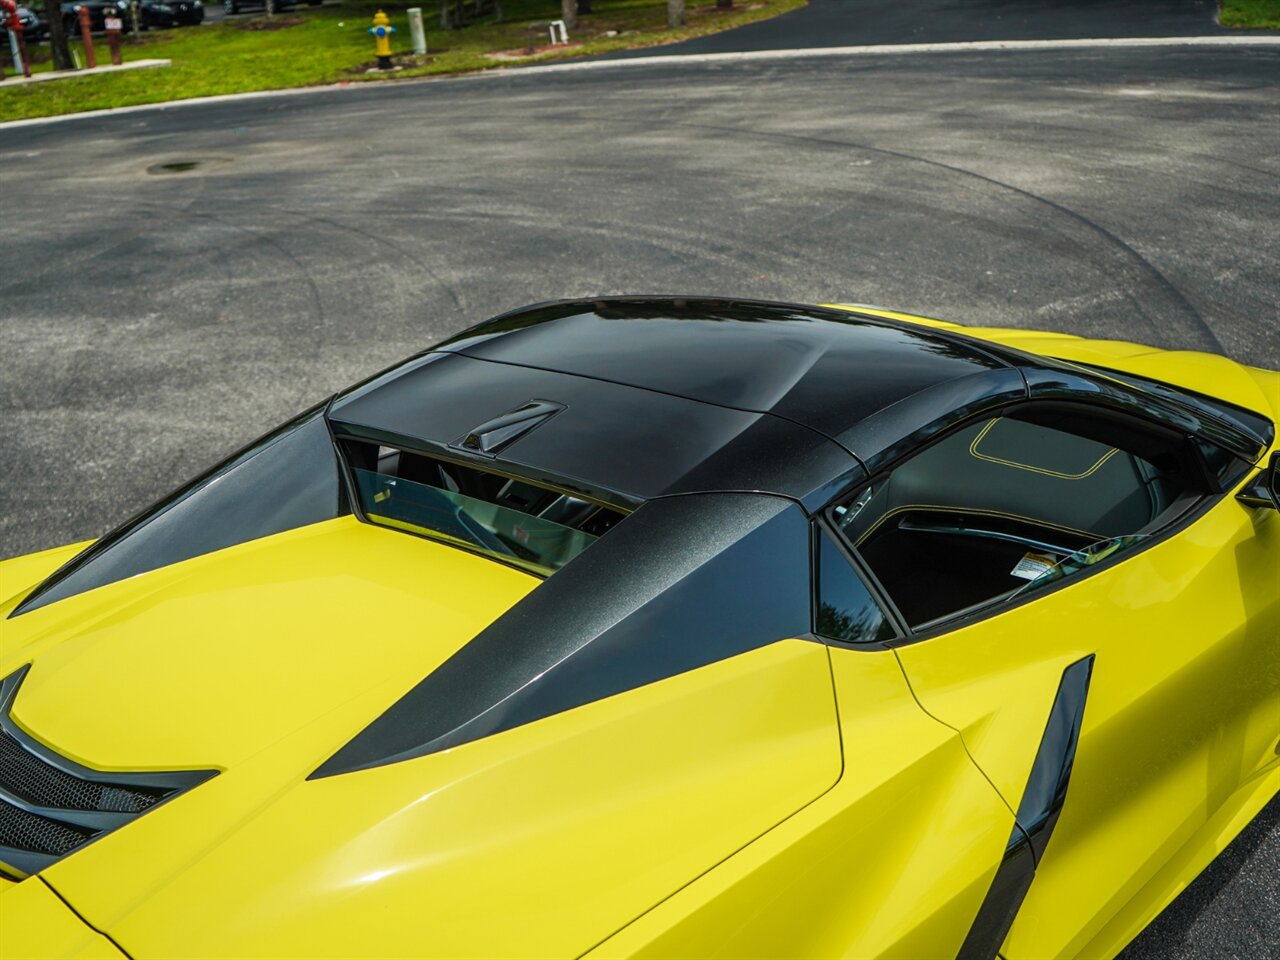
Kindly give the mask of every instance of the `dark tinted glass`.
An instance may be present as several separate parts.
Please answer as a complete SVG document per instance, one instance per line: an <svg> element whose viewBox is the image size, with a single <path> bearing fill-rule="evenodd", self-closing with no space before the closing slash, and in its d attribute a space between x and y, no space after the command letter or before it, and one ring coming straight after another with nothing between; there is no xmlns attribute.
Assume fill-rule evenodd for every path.
<svg viewBox="0 0 1280 960"><path fill-rule="evenodd" d="M857 572L824 531L820 536L819 552L816 624L816 633L829 638L856 643L885 641L895 637L895 630Z"/></svg>
<svg viewBox="0 0 1280 960"><path fill-rule="evenodd" d="M584 531L479 498L398 477L357 468L353 470L356 494L364 514L370 521L467 547L493 557L548 575L564 566L598 538Z"/></svg>
<svg viewBox="0 0 1280 960"><path fill-rule="evenodd" d="M14 611L15 615L85 591L213 551L338 516L340 500L336 457L322 414L316 413L275 433L170 498L148 514L104 538L48 580Z"/></svg>

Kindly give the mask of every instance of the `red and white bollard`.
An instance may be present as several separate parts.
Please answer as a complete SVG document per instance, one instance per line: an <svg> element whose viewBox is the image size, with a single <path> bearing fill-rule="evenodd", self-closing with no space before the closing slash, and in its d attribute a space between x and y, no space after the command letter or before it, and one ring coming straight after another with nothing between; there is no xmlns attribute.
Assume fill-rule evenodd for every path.
<svg viewBox="0 0 1280 960"><path fill-rule="evenodd" d="M123 20L119 17L108 14L104 20L105 33L110 52L111 62L114 66L122 65L121 44L121 32L123 28Z"/></svg>
<svg viewBox="0 0 1280 960"><path fill-rule="evenodd" d="M92 69L96 67L96 61L91 33L90 16L87 6L81 5L78 14L80 28L85 51L85 68Z"/></svg>
<svg viewBox="0 0 1280 960"><path fill-rule="evenodd" d="M7 28L15 69L28 79L31 75L30 63L25 44L22 25L17 12L16 0L0 0L0 24Z"/></svg>

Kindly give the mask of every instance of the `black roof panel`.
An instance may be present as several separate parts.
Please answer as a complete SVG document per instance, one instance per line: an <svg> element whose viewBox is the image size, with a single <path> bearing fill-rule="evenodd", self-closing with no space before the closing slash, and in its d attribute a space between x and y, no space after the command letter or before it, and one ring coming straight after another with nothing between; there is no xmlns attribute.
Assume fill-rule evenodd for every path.
<svg viewBox="0 0 1280 960"><path fill-rule="evenodd" d="M486 462L456 443L475 427L534 400L553 401L565 408L506 446L488 464L625 506L667 494L724 490L774 492L805 502L833 478L861 474L859 463L838 444L806 428L763 414L726 408L613 383L451 354L434 354L409 363L403 368L335 401L328 414L336 432L394 445L402 445L482 465Z"/></svg>
<svg viewBox="0 0 1280 960"><path fill-rule="evenodd" d="M863 419L930 387L1008 365L967 343L832 309L725 300L620 298L555 304L502 317L469 331L439 348L471 356L585 376L737 409L771 413L835 438Z"/></svg>
<svg viewBox="0 0 1280 960"><path fill-rule="evenodd" d="M830 309L771 303L679 298L617 298L543 305L498 317L336 399L328 414L336 432L464 460L484 455L461 448L460 441L479 426L540 400L554 411L485 461L503 471L628 507L664 495L721 491L765 492L791 497L811 510L864 475L866 465L894 452L897 442L929 433L952 421L954 409L1023 394L1023 376L1006 363L963 341Z"/></svg>

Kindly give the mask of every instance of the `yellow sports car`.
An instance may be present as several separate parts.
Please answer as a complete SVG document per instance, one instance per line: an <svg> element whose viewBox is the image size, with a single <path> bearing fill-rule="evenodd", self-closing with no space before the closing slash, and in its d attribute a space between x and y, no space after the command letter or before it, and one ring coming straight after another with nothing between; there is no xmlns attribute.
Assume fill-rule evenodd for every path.
<svg viewBox="0 0 1280 960"><path fill-rule="evenodd" d="M699 299L616 298L540 305L493 319L317 406L102 539L4 562L0 660L0 953L7 957L481 957L801 957L1022 958L1114 956L1228 843L1280 788L1280 497L1276 446L1280 375L1217 357L1018 330L971 328L868 308Z"/></svg>

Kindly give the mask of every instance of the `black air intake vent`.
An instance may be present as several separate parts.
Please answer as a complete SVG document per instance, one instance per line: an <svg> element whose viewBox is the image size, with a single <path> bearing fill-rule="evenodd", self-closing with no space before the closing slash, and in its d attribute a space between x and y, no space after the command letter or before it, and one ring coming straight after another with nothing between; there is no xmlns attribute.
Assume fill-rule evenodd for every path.
<svg viewBox="0 0 1280 960"><path fill-rule="evenodd" d="M141 813L166 795L162 790L113 786L77 778L47 763L23 748L19 742L4 730L0 730L0 789L38 806L83 811L101 811Z"/></svg>
<svg viewBox="0 0 1280 960"><path fill-rule="evenodd" d="M3 846L57 858L65 855L95 836L95 831L70 826L23 810L5 803L0 803L0 842Z"/></svg>
<svg viewBox="0 0 1280 960"><path fill-rule="evenodd" d="M0 682L0 864L30 875L100 836L122 826L158 804L211 777L215 771L182 771L150 773L120 773L99 771L84 767L54 752L21 729L10 715L12 704L28 668L28 664Z"/></svg>

